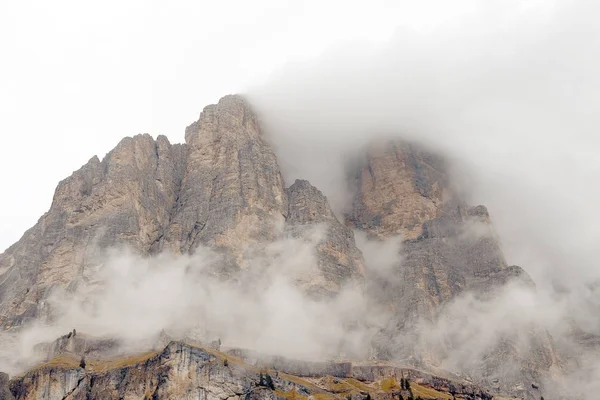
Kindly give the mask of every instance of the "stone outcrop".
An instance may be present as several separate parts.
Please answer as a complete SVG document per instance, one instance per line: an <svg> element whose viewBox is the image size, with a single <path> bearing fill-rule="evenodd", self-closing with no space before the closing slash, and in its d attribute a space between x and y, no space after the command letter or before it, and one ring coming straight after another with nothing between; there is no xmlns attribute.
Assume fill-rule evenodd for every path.
<svg viewBox="0 0 600 400"><path fill-rule="evenodd" d="M347 369L347 376L334 378L314 372L305 374L314 378L303 378L275 369L269 365L258 367L250 365L235 357L178 342L171 342L163 350L153 353L107 360L88 360L83 368L75 359L58 358L10 380L10 389L14 398L20 400L37 399L41 400L70 399L184 399L232 400L239 399L304 399L317 398L359 400L369 396L374 399L385 399L400 389L398 382L401 378L410 378L413 392L425 399L447 398L451 391L464 398L483 399L486 391L465 382L447 380L413 370L388 367L388 370L377 369L377 374L369 373L367 367L362 367L360 372Z"/></svg>
<svg viewBox="0 0 600 400"><path fill-rule="evenodd" d="M318 269L317 276L311 277L306 290L318 296L337 293L343 284L354 279L360 279L364 273L364 263L362 255L356 246L352 230L340 223L334 214L325 196L307 181L303 180L297 180L286 191L289 204L288 215L286 221L286 231L296 237L303 237L313 226L321 226L324 231L324 239L317 246Z"/></svg>
<svg viewBox="0 0 600 400"><path fill-rule="evenodd" d="M317 377L328 376L342 378L347 377L351 377L352 367L352 362L330 362L318 361L296 360L279 356L265 355L248 349L234 348L230 348L225 351L225 353L236 357L251 365L257 366L263 368L273 369L281 372L301 377Z"/></svg>
<svg viewBox="0 0 600 400"><path fill-rule="evenodd" d="M62 336L51 342L40 343L34 346L35 353L45 362L62 355L72 356L77 359L86 358L102 359L118 354L121 344L118 340L109 338L97 338L84 334L77 334L75 330Z"/></svg>
<svg viewBox="0 0 600 400"><path fill-rule="evenodd" d="M10 390L9 383L9 377L6 373L0 372L0 400L13 400L15 399Z"/></svg>
<svg viewBox="0 0 600 400"><path fill-rule="evenodd" d="M97 399L142 398L167 399L194 398L221 399L235 398L254 389L255 375L247 376L246 371L235 367L227 368L211 354L199 349L177 343L171 343L163 351L153 354L121 358L110 361L87 361L85 368L81 368L77 360L65 358L40 366L11 382L11 390L17 399L83 399L92 398Z"/></svg>
<svg viewBox="0 0 600 400"><path fill-rule="evenodd" d="M248 350L235 348L227 351L227 353L240 358L251 365L300 377L320 379L327 379L324 377L355 379L362 382L378 382L393 379L399 382L402 378L406 378L413 382L427 386L443 393L453 392L458 395L468 396L474 393L485 394L490 392L458 376L442 371L437 375L406 366L402 367L388 363L355 363L347 361L341 362L320 362L290 359L277 356L266 356ZM495 394L502 393L498 390L494 390Z"/></svg>

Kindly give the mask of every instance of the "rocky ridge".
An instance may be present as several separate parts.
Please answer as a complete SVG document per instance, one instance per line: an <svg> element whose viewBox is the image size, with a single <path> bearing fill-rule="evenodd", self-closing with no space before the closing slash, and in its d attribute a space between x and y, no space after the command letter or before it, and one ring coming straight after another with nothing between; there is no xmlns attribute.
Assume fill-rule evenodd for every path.
<svg viewBox="0 0 600 400"><path fill-rule="evenodd" d="M324 375L322 369L312 373L310 366L299 376L286 371L286 367L293 369L295 364L291 360L286 364L280 361L277 366L264 364L252 365L233 355L190 345L180 342L171 342L165 348L155 352L105 360L87 360L83 363L77 358L63 354L11 380L4 388L8 387L13 399L121 399L125 398L164 399L217 399L221 400L246 399L325 399L330 400L343 399L362 400L368 397L374 399L387 399L401 395L408 397L412 394L423 399L490 399L492 394L468 382L437 377L414 369L395 367L391 365L353 365L347 362L347 368L336 376ZM399 382L403 379L410 380L411 391L402 388Z"/></svg>

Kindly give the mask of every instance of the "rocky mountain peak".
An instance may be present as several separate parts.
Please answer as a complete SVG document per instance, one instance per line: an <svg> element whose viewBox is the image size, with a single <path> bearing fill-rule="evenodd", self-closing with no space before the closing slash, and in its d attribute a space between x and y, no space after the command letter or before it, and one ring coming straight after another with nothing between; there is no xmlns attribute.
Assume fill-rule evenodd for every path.
<svg viewBox="0 0 600 400"><path fill-rule="evenodd" d="M287 208L283 181L274 152L261 134L257 119L247 102L239 96L226 96L216 105L206 107L198 120L186 129L186 141L188 149L187 162L177 205L171 224L163 239L166 246L174 251L191 252L202 243L230 249L240 248L245 244L275 239L273 227L283 223Z"/></svg>
<svg viewBox="0 0 600 400"><path fill-rule="evenodd" d="M94 156L88 163L58 184L50 210L0 257L0 327L18 329L33 321L52 322L53 311L46 301L55 288L72 292L93 277L106 249L125 248L145 257L168 251L176 255L192 254L205 246L222 256L215 272L221 279L235 281L253 265L248 258L261 253L271 244L290 239L312 243L314 259L293 282L314 301L335 299L346 285L355 284L364 289L371 302L389 317L385 327L372 328L378 335L373 341L374 354L382 358L409 357L414 360L437 362L447 347L435 350L419 348L416 326L423 321L434 323L444 308L463 293L486 294L514 279L532 282L520 267L507 265L486 207L471 207L452 189L446 160L421 146L401 140L375 144L364 153L363 163L349 171L352 205L341 221L332 210L325 194L301 178L287 188L275 152L261 130L260 123L250 104L241 96L230 95L203 109L198 120L186 128L185 144L171 144L164 135L154 139L148 134L125 138L101 160ZM538 378L556 366L551 340L541 332L531 338L531 351L521 354L490 350L484 378L491 378L509 361L519 366L529 380ZM392 266L382 275L368 273L370 266L355 241L356 230L380 243L401 238ZM82 392L105 393L116 371L101 375L103 387L91 382ZM170 351L153 359L147 374L159 373L161 357L171 359ZM83 341L67 337L60 346L78 349ZM64 379L88 379L83 371L76 370ZM26 383L47 379L46 374L31 375ZM503 344L508 348L516 348L510 336ZM511 376L511 382L523 383L519 377ZM203 362L213 356L199 355ZM29 393L30 386L23 387L23 393ZM237 388L233 393L249 393ZM314 232L320 233L313 244Z"/></svg>
<svg viewBox="0 0 600 400"><path fill-rule="evenodd" d="M241 95L228 95L221 98L217 104L209 105L204 108L200 115L199 119L187 127L185 133L185 140L188 145L193 146L201 135L208 135L216 139L222 136L227 136L234 140L238 139L237 134L243 131L245 135L257 138L260 134L260 128L258 124L257 119L248 102Z"/></svg>

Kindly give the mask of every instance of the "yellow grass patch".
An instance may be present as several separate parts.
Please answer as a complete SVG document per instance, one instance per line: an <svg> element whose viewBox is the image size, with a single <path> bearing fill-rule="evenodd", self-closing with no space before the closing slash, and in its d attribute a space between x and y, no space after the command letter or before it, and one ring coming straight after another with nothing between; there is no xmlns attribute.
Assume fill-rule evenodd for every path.
<svg viewBox="0 0 600 400"><path fill-rule="evenodd" d="M332 376L327 376L317 381L318 385L324 389L329 392L336 393L345 393L345 394L358 391L356 387L351 385L343 379L331 377Z"/></svg>
<svg viewBox="0 0 600 400"><path fill-rule="evenodd" d="M312 396L315 400L339 400L341 397L339 395L335 395L331 393L326 392L323 392L319 393L313 393Z"/></svg>
<svg viewBox="0 0 600 400"><path fill-rule="evenodd" d="M413 392L415 398L420 396L424 399L438 399L451 400L454 398L450 394L438 391L434 389L411 382L410 386Z"/></svg>
<svg viewBox="0 0 600 400"><path fill-rule="evenodd" d="M372 392L376 389L365 383L354 378L349 378L345 379L345 382L354 387L358 390L364 392Z"/></svg>
<svg viewBox="0 0 600 400"><path fill-rule="evenodd" d="M398 383L394 377L390 377L382 380L380 383L381 390L385 392L392 392L400 390L401 388L400 384Z"/></svg>
<svg viewBox="0 0 600 400"><path fill-rule="evenodd" d="M86 360L86 368L95 372L103 372L108 370L121 368L133 365L144 362L153 357L161 353L163 351L152 351L129 356L117 357L112 359L100 360Z"/></svg>
<svg viewBox="0 0 600 400"><path fill-rule="evenodd" d="M296 376L287 374L285 373L279 372L279 377L307 388L312 391L318 391L316 392L323 391L323 390L313 383L306 379L301 378Z"/></svg>
<svg viewBox="0 0 600 400"><path fill-rule="evenodd" d="M278 397L283 398L289 400L308 400L308 398L309 397L298 394L295 388L293 388L293 389L287 392L276 389L275 393Z"/></svg>
<svg viewBox="0 0 600 400"><path fill-rule="evenodd" d="M80 360L75 357L71 355L65 354L61 354L48 361L37 366L32 369L37 370L46 367L74 368L79 368L79 364Z"/></svg>

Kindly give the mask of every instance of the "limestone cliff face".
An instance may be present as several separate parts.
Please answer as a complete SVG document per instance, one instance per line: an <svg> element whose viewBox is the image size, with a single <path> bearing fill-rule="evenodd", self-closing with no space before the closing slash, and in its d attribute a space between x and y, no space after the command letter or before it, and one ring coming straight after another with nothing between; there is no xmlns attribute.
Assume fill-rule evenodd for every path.
<svg viewBox="0 0 600 400"><path fill-rule="evenodd" d="M364 273L364 263L362 255L356 246L353 233L349 228L341 224L331 209L326 197L306 180L296 180L294 184L286 190L289 204L288 217L286 221L286 230L293 236L303 236L307 230L316 225L320 225L324 231L325 239L317 245L318 268L317 275L307 282L307 291L319 296L337 293L343 284L351 280L360 278Z"/></svg>
<svg viewBox="0 0 600 400"><path fill-rule="evenodd" d="M257 375L246 376L245 371L235 367L227 368L217 361L215 356L198 349L173 343L163 351L153 356L143 356L138 363L135 357L122 359L114 362L107 362L97 365L86 365L86 369L80 367L74 360L62 359L37 368L12 383L11 389L16 399L120 399L125 398L148 399L196 399L200 398L225 400L234 399L253 390Z"/></svg>
<svg viewBox="0 0 600 400"><path fill-rule="evenodd" d="M402 315L402 321L412 321L417 318L433 319L439 307L466 291L484 292L505 283L514 276L530 282L525 272L517 266L509 267L505 260L487 210L484 206L470 207L451 187L447 164L441 156L431 153L416 145L396 140L384 146L373 146L368 150L364 164L354 172L353 186L355 190L352 210L347 215L348 224L367 233L372 238L383 240L399 235L403 238L402 265L393 271L394 276L381 282L376 291L382 300L393 303Z"/></svg>
<svg viewBox="0 0 600 400"><path fill-rule="evenodd" d="M239 96L225 96L216 105L206 106L198 120L187 128L185 145L171 145L164 135L154 140L149 134L126 138L101 161L96 157L58 185L50 210L19 241L0 256L0 327L21 326L25 321L40 317L48 320L53 316L45 301L54 288L74 290L82 280L90 279L104 249L127 247L143 255L169 251L176 253L192 253L201 245L222 252L223 260L216 272L224 277L231 277L248 266L244 253L249 247L262 245L300 232L300 228L327 222L327 239L318 249L319 268L317 278L306 277L310 290L323 294L337 292L344 281L360 276L362 256L355 246L351 231L340 224L331 211L325 197L315 190L305 191L302 185L286 190L274 151L262 136L257 118L246 101ZM293 197L294 204L288 208L288 194ZM288 211L294 214L287 222Z"/></svg>
<svg viewBox="0 0 600 400"><path fill-rule="evenodd" d="M433 320L440 307L464 292L473 292L481 294L492 291L514 278L530 282L529 276L518 266L509 267L504 258L486 210L483 206L473 207L459 207L445 215L423 222L422 233L417 239L404 241L402 252L402 267L396 270L396 279L389 281L386 287L390 290L385 293L384 299L395 299L397 305L406 304L412 305L404 310L403 321L411 321L418 317Z"/></svg>
<svg viewBox="0 0 600 400"><path fill-rule="evenodd" d="M168 230L161 240L164 247L179 252L191 252L201 244L210 245L227 249L236 253L245 245L275 239L283 224L287 211L287 206L283 181L274 152L262 136L257 119L246 102L238 96L226 96L216 105L206 107L197 121L186 129L186 142L188 151L187 162L174 215Z"/></svg>
<svg viewBox="0 0 600 400"><path fill-rule="evenodd" d="M145 254L157 246L157 242L170 221L170 214L175 205L185 157L185 150L180 146L172 146L164 136L159 136L155 142L149 135L139 135L124 140L101 161L96 156L79 170L58 185L50 210L20 240L0 256L0 322L2 326L20 325L23 321L45 313L44 300L55 286L75 288L79 278L85 275L87 267L95 262L95 250L117 246L128 246Z"/></svg>
<svg viewBox="0 0 600 400"><path fill-rule="evenodd" d="M423 151L417 146L401 141L391 141L385 144L375 145L368 149L364 164L356 173L354 177L355 196L352 211L347 217L356 227L378 237L383 238L401 234L406 240L415 239L421 235L423 223L442 215L444 206L448 196L448 180L443 159L436 155Z"/></svg>
<svg viewBox="0 0 600 400"><path fill-rule="evenodd" d="M462 294L471 293L484 301L507 283L514 280L530 286L534 284L523 269L507 264L487 210L484 206L471 207L453 190L444 160L415 145L399 142L391 142L387 146L371 148L367 153L365 164L355 172L353 181L355 190L353 207L347 218L349 224L381 241L400 234L403 239L401 261L388 277L371 277L370 292L384 308L392 311L393 317L386 331L379 340L380 357L389 357L390 347L397 347L390 354L400 354L433 364L439 362L446 350L443 345L437 349L415 346L419 341L418 327L424 321L435 322L445 306ZM507 337L491 347L484 357L485 365L478 365L477 371L467 371L479 377L489 377L488 382L501 377L507 391L527 397L527 384L562 368L548 334L532 326L528 333L529 347L516 350L518 337Z"/></svg>

